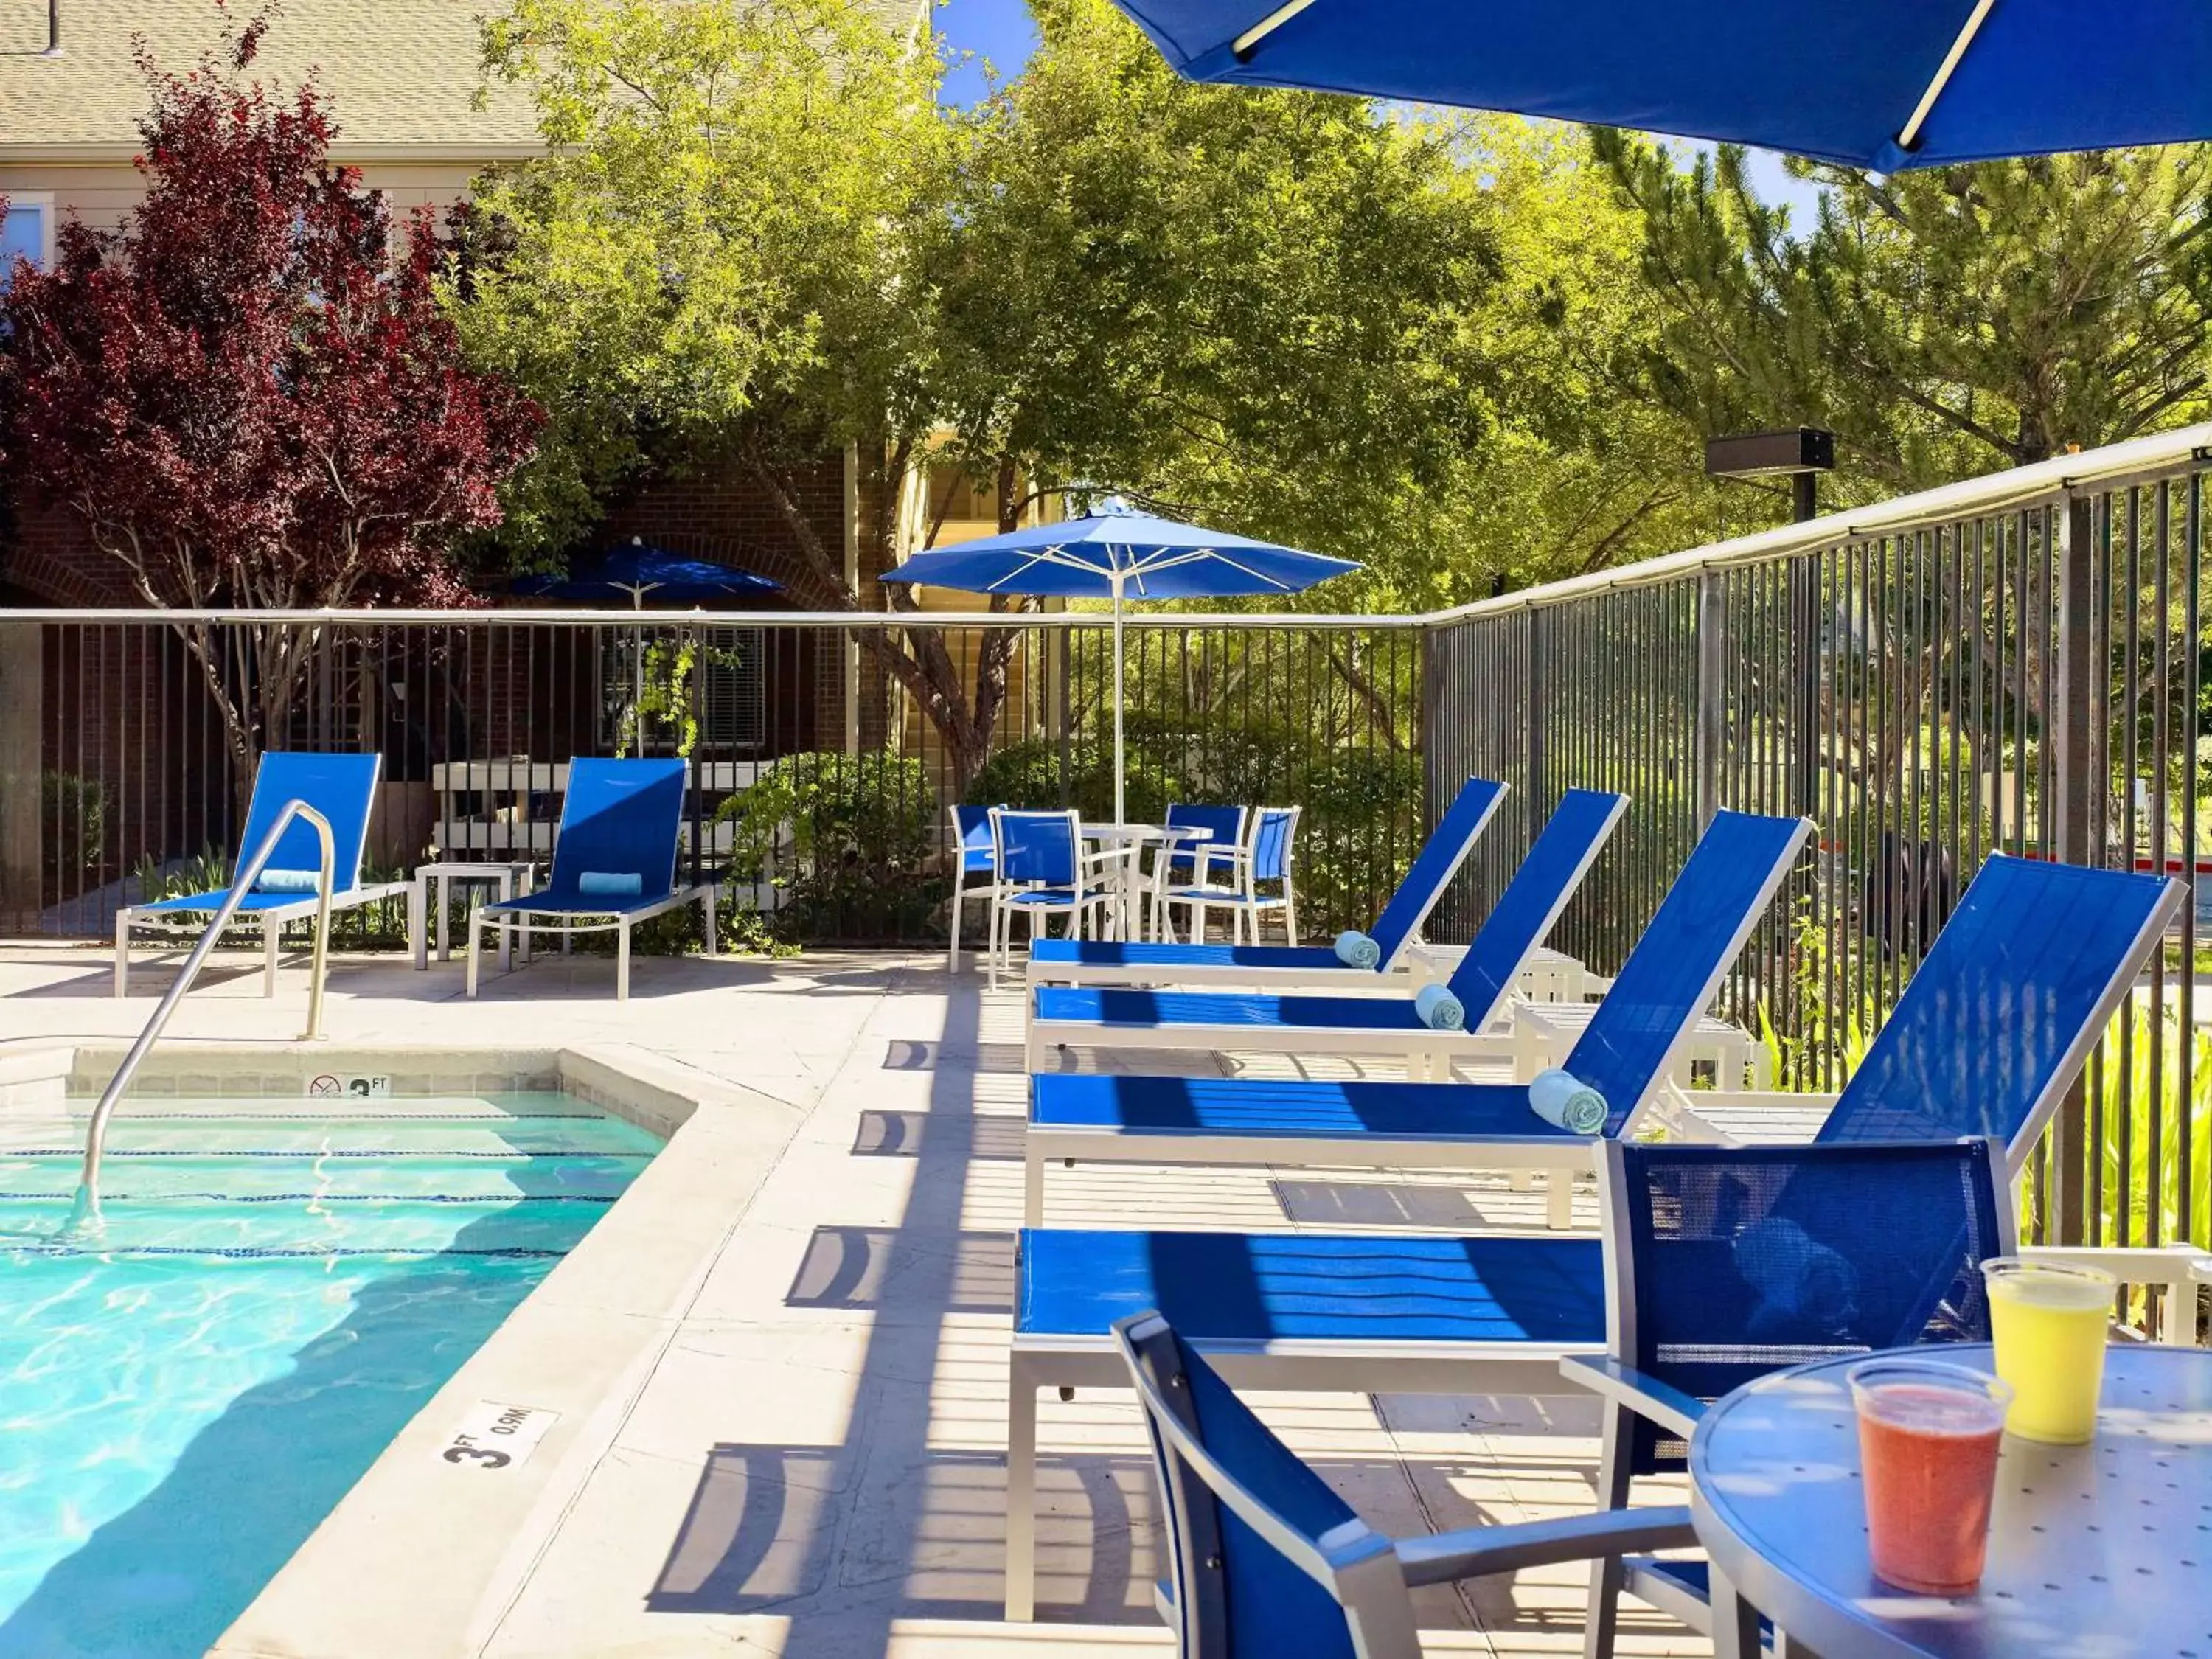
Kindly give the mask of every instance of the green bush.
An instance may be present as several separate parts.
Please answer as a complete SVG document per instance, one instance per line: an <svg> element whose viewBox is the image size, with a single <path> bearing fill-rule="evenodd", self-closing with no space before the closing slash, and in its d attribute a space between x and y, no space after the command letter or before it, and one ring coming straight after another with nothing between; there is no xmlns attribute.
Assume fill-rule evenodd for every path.
<svg viewBox="0 0 2212 1659"><path fill-rule="evenodd" d="M82 876L98 872L105 860L111 793L100 779L49 769L40 775L40 813L42 823L58 842L48 859L49 868L61 875Z"/></svg>
<svg viewBox="0 0 2212 1659"><path fill-rule="evenodd" d="M1346 748L1318 756L1292 783L1285 804L1302 804L1297 865L1302 929L1312 934L1370 924L1412 861L1425 831L1422 769L1419 756L1389 749Z"/></svg>
<svg viewBox="0 0 2212 1659"><path fill-rule="evenodd" d="M978 772L963 798L969 805L1001 805L1021 810L1051 811L1071 805L1089 821L1109 822L1115 819L1113 754L1109 740L1073 739L1067 744L1064 770L1062 746L1057 738L1040 737L1018 742L995 752ZM1196 798L1188 780L1164 761L1151 735L1133 733L1126 751L1126 811L1131 822L1158 822L1170 801Z"/></svg>
<svg viewBox="0 0 2212 1659"><path fill-rule="evenodd" d="M775 933L785 938L921 937L930 930L933 911L948 890L938 861L937 799L920 758L883 753L809 752L781 757L765 767L753 786L731 797L716 813L715 823L733 825L734 841L728 864L730 880L744 884L768 882L782 890L784 902L771 921Z"/></svg>

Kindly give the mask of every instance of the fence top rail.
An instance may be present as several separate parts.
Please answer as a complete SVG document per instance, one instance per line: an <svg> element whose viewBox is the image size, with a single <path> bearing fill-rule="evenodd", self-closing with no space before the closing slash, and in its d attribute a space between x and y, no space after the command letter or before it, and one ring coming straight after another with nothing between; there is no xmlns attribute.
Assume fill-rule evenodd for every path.
<svg viewBox="0 0 2212 1659"><path fill-rule="evenodd" d="M387 608L292 609L0 607L0 621L170 627L194 625L457 627L477 625L580 627L624 631L682 627L871 630L954 628L1066 630L1111 627L1110 611L866 611L793 612L651 609L643 611L493 607L448 610ZM1125 611L1127 629L1364 631L1419 629L1428 618L1412 613L1331 614L1160 611Z"/></svg>
<svg viewBox="0 0 2212 1659"><path fill-rule="evenodd" d="M1602 593L1678 580L1712 569L1771 562L1800 554L2055 502L2212 469L2212 421L1968 480L1603 571L1426 613L1359 615L1137 610L1124 613L1131 629L1339 631L1418 629L1519 612ZM272 610L194 608L0 607L0 621L155 625L272 625L455 626L473 623L618 629L693 627L878 630L896 629L988 628L1064 630L1105 626L1106 611L769 612L690 610L515 609L435 610L368 608Z"/></svg>
<svg viewBox="0 0 2212 1659"><path fill-rule="evenodd" d="M1420 619L1426 627L1510 614L1610 592L1678 580L1711 569L1768 562L1802 553L1973 520L2212 468L2212 422L2201 422L2150 436L2081 452L1642 562L1428 613Z"/></svg>

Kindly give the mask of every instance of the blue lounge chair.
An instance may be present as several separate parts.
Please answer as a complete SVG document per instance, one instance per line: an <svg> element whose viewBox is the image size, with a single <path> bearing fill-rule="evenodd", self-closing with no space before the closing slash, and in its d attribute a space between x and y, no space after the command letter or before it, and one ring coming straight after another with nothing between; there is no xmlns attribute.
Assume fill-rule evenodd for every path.
<svg viewBox="0 0 2212 1659"><path fill-rule="evenodd" d="M1686 1508L1622 1510L1395 1541L1368 1527L1318 1475L1286 1449L1157 1312L1117 1323L1114 1336L1146 1416L1163 1512L1169 1577L1160 1585L1160 1613L1176 1635L1179 1659L1421 1659L1411 1588L1521 1571L1524 1568L1689 1546L1696 1542Z"/></svg>
<svg viewBox="0 0 2212 1659"><path fill-rule="evenodd" d="M1972 1138L1955 1141L1741 1149L1648 1145L1607 1146L1605 1163L1609 1216L1606 1268L1613 1321L1605 1357L1563 1362L1565 1378L1597 1393L1605 1404L1598 1502L1613 1513L1627 1513L1634 1478L1683 1468L1687 1440L1708 1404L1743 1383L1804 1358L1921 1345L1990 1340L1989 1311L1978 1263L2014 1252L2014 1209L2000 1189L2005 1155L1993 1140ZM1656 1559L1634 1553L1595 1563L1584 1653L1612 1651L1624 1589L1716 1641L1720 1652L1756 1656L1762 1639L1755 1615L1697 1559Z"/></svg>
<svg viewBox="0 0 2212 1659"><path fill-rule="evenodd" d="M1378 948L1374 969L1354 966L1340 957L1332 945L1284 946L1051 939L1033 942L1027 967L1029 985L1116 986L1176 985L1332 988L1364 985L1408 966L1407 951L1509 791L1504 783L1472 777L1462 786L1368 933Z"/></svg>
<svg viewBox="0 0 2212 1659"><path fill-rule="evenodd" d="M1727 1142L1762 1139L1853 1142L1992 1135L2006 1146L2016 1176L2187 896L2185 884L2172 878L1996 854L1983 865L1841 1093L1761 1096L1692 1097L1671 1103L1664 1118L1674 1133Z"/></svg>
<svg viewBox="0 0 2212 1659"><path fill-rule="evenodd" d="M1448 1070L1450 1057L1495 1047L1482 1029L1505 1003L1527 958L1538 947L1583 879L1626 805L1624 797L1577 791L1562 801L1446 985L1466 1011L1462 1030L1433 1029L1420 1018L1413 995L1310 995L1042 988L1033 992L1025 1040L1028 1070L1036 1073L1051 1048L1068 1045L1302 1054L1388 1055Z"/></svg>
<svg viewBox="0 0 2212 1659"><path fill-rule="evenodd" d="M1024 1153L1026 1222L1042 1225L1043 1168L1052 1159L1147 1163L1210 1162L1391 1167L1538 1169L1552 1171L1552 1221L1566 1226L1572 1174L1592 1167L1591 1141L1535 1115L1526 1084L1335 1083L1047 1074L1035 1076ZM1601 1094L1612 1109L1607 1133L1627 1133L1799 854L1811 828L1805 820L1720 813L1692 852L1564 1068ZM1588 862L1588 829L1561 828L1571 805L1564 803L1468 950L1452 982L1474 1013L1502 1002L1522 956L1540 939L1573 887L1550 872ZM1332 1000L1350 1010L1404 1019L1404 1006L1375 998ZM1315 1051L1330 1052L1338 1038L1315 1020L1292 1026ZM1325 999L1202 999L1218 1005L1275 1004L1297 1014ZM1243 1048L1248 1037L1207 1026L1216 1046ZM1600 840L1619 811L1620 797L1597 797L1613 804L1597 824ZM1571 848L1553 848L1555 833L1567 836ZM1399 1041L1401 1027L1376 1025Z"/></svg>
<svg viewBox="0 0 2212 1659"><path fill-rule="evenodd" d="M1027 1606L1036 1389L1105 1381L1097 1356L1113 1322L1155 1307L1242 1380L1264 1386L1443 1392L1540 1392L1540 1368L1605 1337L1607 1309L1600 1241L1583 1238L1375 1238L1348 1235L1150 1234L1025 1230L1019 1248L1010 1402L1010 1606ZM2005 1166L2017 1172L2182 898L2179 882L2007 859L1971 889L1953 921L1954 947L1933 949L1868 1055L1822 1133L1822 1146L1845 1149L1914 1134L1931 1144L1983 1133L2005 1147ZM2205 1262L2201 1252L2124 1249L2053 1253L2106 1267L2124 1282L2186 1286ZM1348 1126L1310 1142L1308 1162L1361 1161ZM1884 1231L1879 1208L1869 1211L1868 1237ZM1352 1097L1369 1109L1382 1096ZM1431 1095L1469 1085L1428 1085Z"/></svg>
<svg viewBox="0 0 2212 1659"><path fill-rule="evenodd" d="M1668 1054L1653 1039L1672 1016L1607 999L1565 1065L1616 1105L1607 1136L1632 1133L1641 1121L1629 1095L1678 1136L1710 1140L1854 1141L1993 1134L2007 1146L2018 1171L2186 895L2178 880L1996 855L1984 864L1841 1095L1698 1095L1690 1110L1658 1091ZM1553 1224L1565 1225L1566 1178L1591 1166L1591 1143L1533 1117L1523 1085L1042 1075L1032 1079L1028 1224L1040 1225L1045 1160L1399 1168L1536 1168L1552 1172ZM1686 959L1666 918L1673 893L1632 956L1681 966Z"/></svg>
<svg viewBox="0 0 2212 1659"><path fill-rule="evenodd" d="M361 867L382 762L380 755L271 751L260 757L234 869L243 865L272 830L287 805L295 799L320 813L331 827L334 848L332 913L408 893L408 883L361 884ZM312 823L295 817L234 917L259 927L264 949L264 994L274 996L283 926L315 915L321 860L319 838ZM228 895L226 889L120 908L116 917L113 994L127 995L131 930L138 926L188 923L191 918L213 915Z"/></svg>
<svg viewBox="0 0 2212 1659"><path fill-rule="evenodd" d="M549 882L541 890L481 908L473 919L467 975L467 994L477 995L483 929L521 932L526 951L533 931L568 933L611 930L617 932L617 1000L629 999L631 929L638 921L696 902L703 907L706 954L715 954L716 884L675 885L675 871L687 766L683 759L576 759L571 761Z"/></svg>

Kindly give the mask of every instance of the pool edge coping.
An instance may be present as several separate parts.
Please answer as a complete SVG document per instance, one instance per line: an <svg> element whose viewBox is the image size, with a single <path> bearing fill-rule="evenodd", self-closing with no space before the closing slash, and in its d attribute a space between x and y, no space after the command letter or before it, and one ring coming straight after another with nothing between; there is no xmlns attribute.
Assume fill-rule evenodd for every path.
<svg viewBox="0 0 2212 1659"><path fill-rule="evenodd" d="M301 1079L359 1062L398 1079L433 1078L478 1093L476 1079L538 1077L666 1139L606 1214L413 1415L208 1652L228 1659L422 1659L477 1654L487 1643L618 1432L769 1172L807 1115L805 1108L618 1043L505 1049L497 1046L179 1043L165 1044L149 1094L198 1092L175 1085L204 1079L209 1061L234 1065L248 1048L264 1062L257 1077ZM58 1104L74 1082L111 1074L126 1043L81 1040L0 1052L0 1109ZM493 1473L441 1459L461 1417L481 1400L558 1412L559 1418L528 1460ZM524 1062L520 1069L459 1067L488 1056ZM402 1060L429 1060L432 1071L409 1071Z"/></svg>

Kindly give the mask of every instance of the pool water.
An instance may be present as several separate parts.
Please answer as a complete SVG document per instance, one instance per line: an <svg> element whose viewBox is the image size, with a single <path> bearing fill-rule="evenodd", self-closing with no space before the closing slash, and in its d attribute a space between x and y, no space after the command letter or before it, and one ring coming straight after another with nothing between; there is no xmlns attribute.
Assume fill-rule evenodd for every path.
<svg viewBox="0 0 2212 1659"><path fill-rule="evenodd" d="M655 1136L558 1094L367 1102L339 1113L298 1102L157 1099L125 1104L112 1121L102 1176L106 1232L93 1247L59 1237L76 1184L84 1114L0 1117L0 1659L154 1659L199 1655L221 1635L410 1419L592 1225L659 1147Z"/></svg>

